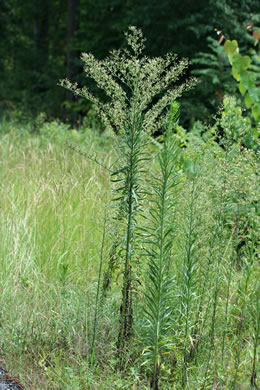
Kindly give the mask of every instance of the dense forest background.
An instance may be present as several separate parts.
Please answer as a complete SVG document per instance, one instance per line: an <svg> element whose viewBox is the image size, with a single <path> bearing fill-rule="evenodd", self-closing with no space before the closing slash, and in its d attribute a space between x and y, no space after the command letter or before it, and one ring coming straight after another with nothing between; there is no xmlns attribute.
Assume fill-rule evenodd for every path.
<svg viewBox="0 0 260 390"><path fill-rule="evenodd" d="M141 28L146 38L146 54L152 56L160 56L173 51L180 57L190 58L191 64L188 73L199 75L201 81L194 90L182 98L182 121L188 128L197 119L208 121L217 110L222 96L227 92L236 93L236 86L231 74L231 69L220 38L224 35L226 39L236 39L239 43L240 50L246 52L253 46L254 40L250 31L250 26L260 26L260 0L199 0L195 1L185 0L123 0L47 0L43 2L39 0L1 0L0 7L0 114L15 113L19 115L36 115L43 112L49 117L55 117L74 122L85 116L92 105L80 99L76 99L57 84L65 76L81 85L85 83L80 56L80 52L91 52L98 58L105 58L111 49L117 49L124 45L124 32L130 24Z"/></svg>

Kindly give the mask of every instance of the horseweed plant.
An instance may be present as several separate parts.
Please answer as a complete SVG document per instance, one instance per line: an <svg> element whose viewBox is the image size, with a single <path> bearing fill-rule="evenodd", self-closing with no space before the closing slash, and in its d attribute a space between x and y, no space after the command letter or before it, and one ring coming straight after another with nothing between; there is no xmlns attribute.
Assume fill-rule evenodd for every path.
<svg viewBox="0 0 260 390"><path fill-rule="evenodd" d="M104 91L107 98L106 102L95 96L88 87L79 88L77 84L64 79L60 84L77 95L89 100L93 103L99 115L107 128L112 130L118 135L117 142L119 156L113 169L112 180L116 184L115 193L115 200L119 206L121 216L119 221L122 225L123 237L122 242L123 262L123 281L120 326L117 347L121 357L127 341L131 333L133 321L132 304L133 270L134 254L133 249L136 238L136 230L137 218L146 189L142 187L144 171L144 161L148 159L145 147L150 135L162 127L165 120L167 106L183 93L194 85L195 80L191 79L180 85L174 87L174 83L179 79L188 64L187 60L181 60L177 62L175 54L168 54L163 58L159 57L151 58L142 55L145 41L140 30L131 26L126 34L128 47L124 49L111 51L110 56L103 60L96 60L92 54L82 53L82 59L86 76L94 80L98 88Z"/></svg>
<svg viewBox="0 0 260 390"><path fill-rule="evenodd" d="M172 323L173 313L173 301L175 280L171 274L170 269L172 258L171 254L173 237L173 227L172 218L175 212L176 200L176 190L179 184L180 178L177 166L177 160L178 148L172 137L172 127L175 120L177 104L173 104L170 117L170 123L164 138L163 148L159 156L159 168L158 177L152 177L152 192L155 195L149 213L149 225L144 231L146 239L146 250L148 257L148 267L146 287L145 291L144 320L144 332L142 340L145 345L144 353L142 354L146 357L145 364L151 369L151 389L159 389L160 370L163 354L169 352L172 344L170 340L170 331Z"/></svg>
<svg viewBox="0 0 260 390"><path fill-rule="evenodd" d="M183 335L183 341L184 345L183 354L183 369L182 382L184 389L188 380L188 365L191 349L194 345L191 337L196 338L196 332L197 318L193 320L194 313L201 310L198 309L199 293L197 292L198 276L200 266L199 261L200 259L198 247L198 237L199 231L198 227L200 223L199 218L196 201L199 197L199 169L194 162L194 172L190 174L191 190L186 192L186 196L188 201L186 214L184 224L183 244L184 248L183 269L183 273L181 291L181 302L180 309L181 319L180 323L184 326Z"/></svg>

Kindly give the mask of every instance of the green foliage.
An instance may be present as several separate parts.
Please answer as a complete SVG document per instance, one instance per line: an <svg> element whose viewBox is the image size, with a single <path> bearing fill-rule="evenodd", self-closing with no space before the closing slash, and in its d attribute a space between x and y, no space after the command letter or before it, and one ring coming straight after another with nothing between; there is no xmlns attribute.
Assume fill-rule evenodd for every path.
<svg viewBox="0 0 260 390"><path fill-rule="evenodd" d="M94 96L88 87L79 88L68 80L63 80L60 84L77 95L81 96L91 101L94 105L105 126L113 130L119 136L118 140L119 160L112 174L112 181L117 184L116 197L120 210L120 220L126 222L123 227L124 235L124 262L121 317L118 344L118 349L121 355L125 348L125 344L132 332L133 315L132 308L132 284L133 250L135 239L136 220L143 196L143 190L141 185L144 171L144 161L149 160L144 150L149 136L160 128L165 120L165 108L186 90L194 84L194 80L190 80L177 87L173 85L179 78L187 66L187 61L183 60L176 64L176 55L169 54L164 58L149 58L142 55L144 48L144 41L141 31L131 26L126 34L128 48L111 52L110 57L104 60L96 60L92 54L82 54L85 76L95 80L98 88L104 89L109 102L104 102Z"/></svg>
<svg viewBox="0 0 260 390"><path fill-rule="evenodd" d="M1 307L0 348L4 361L14 375L20 374L21 381L29 387L91 389L116 387L149 389L156 365L156 375L152 382L154 387L159 375L158 385L160 389L209 388L217 386L224 388L258 386L259 348L259 251L258 152L244 147L243 134L230 127L237 114L232 116L229 112L237 108L232 99L215 127L210 128L198 122L190 133L178 132L142 148L142 153L149 154L149 173L145 164L138 190L142 190L137 207L131 251L132 305L134 317L133 336L124 353L124 371L118 370L117 342L120 325L120 312L123 262L125 253L126 215L125 203L117 202L109 210L107 224L103 226L103 213L111 188L109 171L101 166L109 166L117 157L108 148L115 140L87 129L85 142L75 145L83 153L76 153L57 137L46 140L46 135L29 131L8 122L1 123L0 135L1 217L0 275ZM121 248L118 280L113 284L107 300L100 301L100 266L109 259L109 249L118 237ZM182 137L186 145L175 153L174 140ZM103 164L97 164L86 158L85 150ZM164 235L160 235L159 222L159 216L163 216ZM137 227L153 234L144 239ZM223 147L217 144L217 128L219 138L224 134ZM167 183L169 192L163 196L162 183ZM157 247L162 237L165 244L161 253ZM99 248L106 227L105 246ZM121 157L125 155L127 148L122 143ZM39 126L47 126L44 119L39 118ZM169 172L173 181L163 181ZM165 322L156 321L156 311ZM119 228L119 235L114 237L115 225ZM160 207L163 197L168 208ZM157 325L158 339L152 324ZM71 130L64 130L64 135L69 136ZM64 127L57 121L57 130ZM28 380L28 366L32 375ZM182 185L177 185L181 174ZM127 177L121 171L121 180ZM158 290L162 299L160 304Z"/></svg>
<svg viewBox="0 0 260 390"><path fill-rule="evenodd" d="M260 54L252 56L251 54L252 59L248 56L244 56L239 53L239 49L238 44L236 40L231 41L227 40L224 45L224 48L228 56L230 63L232 66L232 72L233 76L239 84L238 85L239 90L241 94L244 98L245 105L247 109L251 108L253 116L256 122L259 123L260 115L260 92L258 87L257 89L257 84L259 81L260 59ZM256 62L255 66L250 66L254 58Z"/></svg>
<svg viewBox="0 0 260 390"><path fill-rule="evenodd" d="M126 49L116 51L112 51L110 57L104 60L96 60L93 55L85 53L82 54L85 76L95 80L97 87L104 90L108 99L108 104L93 95L88 87L79 88L68 80L61 81L61 85L74 93L75 95L84 97L92 102L105 125L119 134L124 133L126 127L134 121L139 121L138 127L142 124L144 132L153 133L161 127L165 117L163 114L164 109L184 91L194 86L195 80L191 79L179 86L174 88L174 84L180 77L188 64L187 60L182 60L176 63L176 55L172 54L168 54L165 58L149 58L145 56L141 57L144 47L144 40L140 31L132 27L126 35L127 40L130 50ZM154 105L154 98L158 99Z"/></svg>
<svg viewBox="0 0 260 390"><path fill-rule="evenodd" d="M65 140L68 135L69 125L67 125L61 122L56 120L51 122L46 122L42 125L40 129L40 133L44 138L50 142L64 143ZM73 131L77 134L75 130Z"/></svg>
<svg viewBox="0 0 260 390"><path fill-rule="evenodd" d="M95 362L96 335L97 331L98 318L101 305L100 299L101 281L102 273L102 269L104 261L105 246L106 238L106 233L107 214L105 214L101 246L100 253L98 276L97 289L96 293L95 308L94 312L93 329L91 348L90 355L90 363L93 365ZM107 212L105 209L105 213Z"/></svg>
<svg viewBox="0 0 260 390"><path fill-rule="evenodd" d="M159 171L156 176L152 177L152 192L154 195L149 212L149 218L148 227L144 230L145 234L145 244L148 257L148 266L144 305L143 309L144 315L142 344L144 345L144 350L143 354L145 358L144 364L150 368L151 372L151 389L159 389L160 370L164 355L169 353L171 348L170 331L172 324L174 312L173 307L173 296L175 281L170 271L172 259L171 250L172 250L173 230L172 223L176 205L176 189L179 184L179 177L177 165L177 160L178 148L172 137L172 132L176 118L176 105L172 105L168 127L164 136L163 147L159 155Z"/></svg>
<svg viewBox="0 0 260 390"><path fill-rule="evenodd" d="M225 97L222 111L211 127L197 120L189 133L176 122L178 106L174 99L194 83L191 80L176 87L175 83L187 65L186 61L175 62L174 55L152 58L142 56L145 42L139 29L131 28L126 35L128 46L121 50L112 52L108 58L99 61L89 54L83 54L87 79L93 78L95 85L80 88L69 80L62 83L80 97L92 100L105 125L113 133L96 134L92 128L96 126L90 117L79 132L58 121L48 122L42 113L24 129L22 124L2 122L0 132L0 191L1 197L0 296L1 310L0 343L1 354L9 365L25 371L28 365L35 374L27 387L91 389L99 388L188 389L257 387L259 336L259 199L259 152L257 142L258 130L238 105L235 98ZM116 283L110 284L109 299L100 299L102 270L106 260L111 281L115 267L118 271ZM155 141L150 135L166 126L166 132ZM243 73L248 65L247 59L235 67ZM112 186L113 207L107 208ZM105 96L95 92L103 88ZM104 207L107 215L102 225ZM28 375L23 374L24 381L28 381Z"/></svg>
<svg viewBox="0 0 260 390"><path fill-rule="evenodd" d="M231 74L230 65L227 57L225 53L223 45L220 45L215 37L208 36L207 41L207 50L195 54L194 58L192 60L193 69L192 70L192 74L198 76L200 81L196 90L196 94L195 99L199 93L200 99L205 100L204 111L200 112L200 116L195 114L195 119L211 121L210 114L215 113L222 99L225 94L236 95L236 88L235 84L230 76Z"/></svg>
<svg viewBox="0 0 260 390"><path fill-rule="evenodd" d="M255 150L258 150L259 146L258 143L259 131L259 127L254 127L249 117L247 116L243 116L242 109L237 103L235 98L231 97L225 96L223 102L223 110L219 119L217 120L216 125L221 127L224 134L222 139L220 142L229 148L232 145L243 145L247 148Z"/></svg>
<svg viewBox="0 0 260 390"><path fill-rule="evenodd" d="M196 200L199 195L199 171L195 160L193 173L189 173L191 180L191 186L190 190L187 194L188 201L187 204L187 213L185 217L183 229L183 244L184 249L183 264L183 273L180 297L181 301L180 312L180 322L183 329L183 353L182 382L184 387L189 381L189 362L191 359L191 340L197 343L198 336L196 327L198 319L195 314L196 312L200 312L201 308L199 308L199 295L197 285L199 281L198 276L200 271L199 256L199 228L200 220L197 208L198 208L197 202ZM200 298L204 295L202 294Z"/></svg>
<svg viewBox="0 0 260 390"><path fill-rule="evenodd" d="M199 153L203 150L204 153L207 150L219 149L219 146L227 148L232 146L250 149L257 151L259 150L259 141L258 143L260 129L259 124L255 125L250 118L241 107L238 100L234 97L226 95L223 99L223 105L220 110L218 115L215 119L215 123L208 125L200 121L195 121L189 132L180 125L176 125L176 134L182 145L191 148ZM184 164L188 165L188 161Z"/></svg>
<svg viewBox="0 0 260 390"><path fill-rule="evenodd" d="M75 123L87 114L91 105L84 100L73 99L61 88L57 86L57 80L65 74L72 80L84 86L84 79L79 53L84 51L93 53L99 59L105 58L108 51L114 48L124 47L123 33L131 23L142 29L147 39L145 54L152 56L161 56L170 51L192 59L199 53L212 54L206 40L209 35L214 39L214 27L224 31L227 38L235 36L243 49L248 43L248 38L241 28L249 23L256 26L259 21L259 15L255 11L258 6L257 0L223 0L213 1L198 0L192 4L188 1L175 0L174 7L176 12L172 12L172 0L162 0L158 3L148 0L139 1L135 0L112 0L108 2L104 0L70 0L66 1L56 0L47 0L44 4L34 0L2 0L0 7L0 32L2 38L0 44L0 75L2 81L0 87L0 113L5 115L14 111L21 111L34 116L43 111L52 117L58 117L64 121L69 121L73 118ZM209 79L205 78L205 85L199 91L199 99L194 94L183 98L181 123L192 124L192 120L210 119L209 113L217 111L217 99ZM73 3L78 10L72 15L71 10ZM223 84L224 92L229 92Z"/></svg>

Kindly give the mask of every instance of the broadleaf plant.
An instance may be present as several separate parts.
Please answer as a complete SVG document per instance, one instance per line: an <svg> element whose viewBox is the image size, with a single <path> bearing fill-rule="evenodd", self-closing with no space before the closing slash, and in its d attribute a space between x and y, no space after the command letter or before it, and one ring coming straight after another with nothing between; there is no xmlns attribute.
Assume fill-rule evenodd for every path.
<svg viewBox="0 0 260 390"><path fill-rule="evenodd" d="M238 42L235 40L231 41L227 40L224 45L224 49L228 56L230 64L232 65L232 72L233 76L239 84L238 85L239 90L242 96L244 96L245 105L247 109L251 108L253 117L257 123L260 119L260 91L257 86L257 82L259 82L259 55L248 56L244 56L239 53L239 49ZM259 36L256 34L252 34L255 38L256 45L259 44Z"/></svg>

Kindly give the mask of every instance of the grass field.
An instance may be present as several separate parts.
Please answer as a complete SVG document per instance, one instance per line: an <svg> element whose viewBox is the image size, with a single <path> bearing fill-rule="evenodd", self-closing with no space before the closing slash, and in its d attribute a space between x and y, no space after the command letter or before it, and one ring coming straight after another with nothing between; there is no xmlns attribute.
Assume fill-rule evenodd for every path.
<svg viewBox="0 0 260 390"><path fill-rule="evenodd" d="M93 331L101 252L104 261L101 278L107 265L117 223L111 203L111 185L109 172L102 165L110 166L115 157L112 138L88 130L80 137L72 132L69 139L81 148L82 154L70 148L65 137L55 135L63 134L57 122L51 131L32 133L25 127L3 121L0 127L0 290L0 362L29 389L149 389L149 369L142 353L147 346L142 340L144 295L148 260L142 251L142 240L137 242L135 273L139 284L134 296L134 334L125 353L124 366L119 369L116 348L119 323L122 277L121 264L114 270L111 289L102 305L98 303L95 357L95 363L91 364L90 356ZM171 352L162 355L160 389L242 389L257 388L257 353L260 324L259 313L259 253L258 249L259 217L259 159L252 151L225 153L219 148L197 146L183 152L183 161L179 161L181 184L177 189L174 213L170 218L174 231L170 267L174 280L172 304L174 316L169 334ZM156 156L161 148L152 144L149 151L153 158L149 166L149 171L157 170ZM147 216L152 203L146 198L143 213ZM105 227L106 235L102 251L105 211L107 210ZM101 162L101 165L86 157L84 153Z"/></svg>

